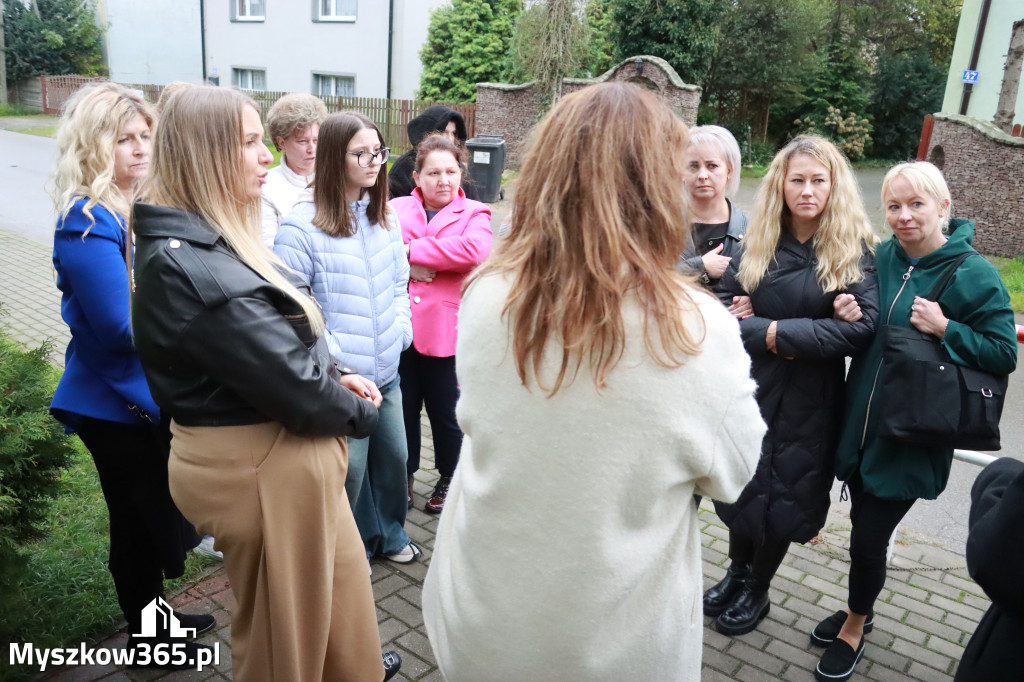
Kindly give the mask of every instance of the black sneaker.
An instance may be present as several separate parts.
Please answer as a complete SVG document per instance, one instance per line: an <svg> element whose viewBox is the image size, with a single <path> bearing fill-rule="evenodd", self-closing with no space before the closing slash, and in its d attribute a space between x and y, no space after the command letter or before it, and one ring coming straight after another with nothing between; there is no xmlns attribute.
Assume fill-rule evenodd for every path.
<svg viewBox="0 0 1024 682"><path fill-rule="evenodd" d="M383 660L385 673L384 682L386 682L394 677L399 671L402 664L402 660L399 654L394 651L388 651L383 653Z"/></svg>
<svg viewBox="0 0 1024 682"><path fill-rule="evenodd" d="M815 627L810 636L812 646L827 647L835 640L846 621L848 616L847 612L842 610L835 613L822 621ZM874 613L869 613L863 627L863 634L869 634L873 629Z"/></svg>
<svg viewBox="0 0 1024 682"><path fill-rule="evenodd" d="M216 626L216 621L214 616L210 614L200 614L196 615L183 613L174 611L174 614L177 618L181 627L195 629L195 638L210 631Z"/></svg>
<svg viewBox="0 0 1024 682"><path fill-rule="evenodd" d="M818 663L815 672L815 678L821 682L843 682L851 677L857 664L863 655L865 644L865 639L863 636L856 651L844 640L837 638L826 649Z"/></svg>

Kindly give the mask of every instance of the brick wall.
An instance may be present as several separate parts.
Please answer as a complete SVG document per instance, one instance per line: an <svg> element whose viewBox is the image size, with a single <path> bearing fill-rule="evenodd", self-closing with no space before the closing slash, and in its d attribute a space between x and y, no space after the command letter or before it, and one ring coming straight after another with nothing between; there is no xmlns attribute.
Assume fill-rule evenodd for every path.
<svg viewBox="0 0 1024 682"><path fill-rule="evenodd" d="M1024 255L1024 139L1012 137L988 122L959 115L934 114L935 122L929 146L928 159L942 168L952 194L953 216L973 220L976 227L974 247L984 254L1012 257Z"/></svg>
<svg viewBox="0 0 1024 682"><path fill-rule="evenodd" d="M506 168L519 169L530 131L540 116L541 93L534 84L516 85L480 82L477 86L477 134L502 135L506 141ZM633 82L659 93L676 113L690 126L695 125L701 96L701 87L684 83L668 63L658 57L642 56L627 59L600 76L592 79L564 79L562 92L566 95L593 84L614 80Z"/></svg>

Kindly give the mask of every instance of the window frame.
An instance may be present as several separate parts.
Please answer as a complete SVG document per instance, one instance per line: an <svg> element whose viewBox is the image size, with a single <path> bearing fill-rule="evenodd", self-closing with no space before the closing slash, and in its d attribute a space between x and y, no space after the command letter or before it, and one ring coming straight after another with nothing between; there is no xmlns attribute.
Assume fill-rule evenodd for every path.
<svg viewBox="0 0 1024 682"><path fill-rule="evenodd" d="M265 22L267 0L230 0L229 4L231 15L230 19L232 22L245 23L252 23ZM239 14L239 5L243 2L246 6L247 10L251 13L253 4L259 3L262 7L262 14L258 15L252 14Z"/></svg>
<svg viewBox="0 0 1024 682"><path fill-rule="evenodd" d="M356 74L343 72L317 71L312 71L312 94L316 96L356 97ZM321 78L333 78L331 79L345 78L350 79L352 84L352 95L338 95L336 94L326 95L320 92L319 84Z"/></svg>
<svg viewBox="0 0 1024 682"><path fill-rule="evenodd" d="M247 92L267 92L267 71L266 67L248 66L232 66L231 78L232 82L232 86ZM240 84L241 80L240 76L243 72L249 74L250 84L252 80L252 74L257 73L262 73L263 77L263 89L245 88Z"/></svg>
<svg viewBox="0 0 1024 682"><path fill-rule="evenodd" d="M322 10L324 1L339 4L346 0L311 0L312 4L312 21L316 23L356 23L358 16L358 0L349 0L355 4L355 10L353 14L349 15L325 15Z"/></svg>

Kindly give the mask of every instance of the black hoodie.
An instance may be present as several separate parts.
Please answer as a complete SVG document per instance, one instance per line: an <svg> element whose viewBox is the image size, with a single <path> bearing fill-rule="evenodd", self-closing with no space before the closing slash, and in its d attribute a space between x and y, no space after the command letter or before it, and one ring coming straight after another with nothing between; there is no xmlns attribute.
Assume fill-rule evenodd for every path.
<svg viewBox="0 0 1024 682"><path fill-rule="evenodd" d="M416 146L431 132L444 132L449 122L454 121L456 126L455 135L458 144L465 144L467 132L464 118L460 113L444 105L439 104L429 107L407 124L408 138L413 148L403 155L393 164L388 176L390 197L393 198L410 195L415 186L412 176L414 168ZM476 193L468 176L464 171L462 186L467 198L476 199Z"/></svg>

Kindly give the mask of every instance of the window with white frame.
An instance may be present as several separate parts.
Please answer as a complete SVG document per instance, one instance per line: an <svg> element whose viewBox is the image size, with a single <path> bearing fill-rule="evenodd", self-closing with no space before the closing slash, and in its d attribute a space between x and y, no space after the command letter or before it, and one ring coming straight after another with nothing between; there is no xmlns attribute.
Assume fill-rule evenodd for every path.
<svg viewBox="0 0 1024 682"><path fill-rule="evenodd" d="M357 0L313 0L313 15L314 21L321 21L328 22L332 21L347 22L355 22L357 13Z"/></svg>
<svg viewBox="0 0 1024 682"><path fill-rule="evenodd" d="M265 0L231 0L232 15L231 17L232 21L257 21L261 22L265 20Z"/></svg>
<svg viewBox="0 0 1024 682"><path fill-rule="evenodd" d="M233 68L233 85L243 90L266 91L266 74L265 70L257 69Z"/></svg>
<svg viewBox="0 0 1024 682"><path fill-rule="evenodd" d="M314 74L314 94L318 95L355 97L355 77L353 76L322 74Z"/></svg>

